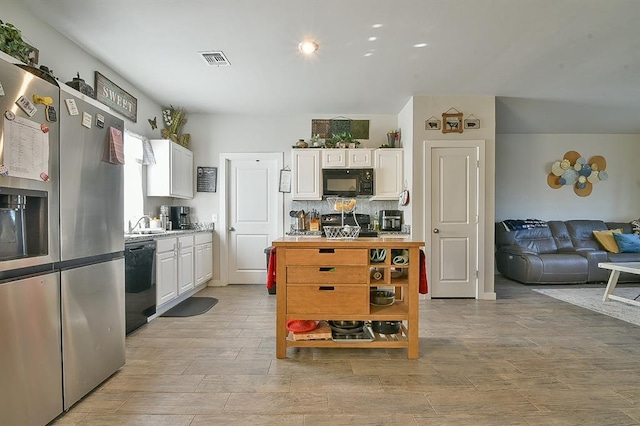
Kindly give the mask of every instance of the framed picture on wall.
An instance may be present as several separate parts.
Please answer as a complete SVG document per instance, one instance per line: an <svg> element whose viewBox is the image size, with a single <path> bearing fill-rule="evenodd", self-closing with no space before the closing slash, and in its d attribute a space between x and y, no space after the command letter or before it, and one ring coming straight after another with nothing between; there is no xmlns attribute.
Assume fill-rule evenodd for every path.
<svg viewBox="0 0 640 426"><path fill-rule="evenodd" d="M471 114L472 115L469 115L467 119L464 119L464 129L479 129L480 127L480 120Z"/></svg>
<svg viewBox="0 0 640 426"><path fill-rule="evenodd" d="M440 130L441 128L441 121L434 116L431 117L425 121L425 130Z"/></svg>
<svg viewBox="0 0 640 426"><path fill-rule="evenodd" d="M442 114L443 119L442 120L443 126L442 133L463 133L463 114L459 112L451 113L447 112ZM456 110L453 108L448 111Z"/></svg>

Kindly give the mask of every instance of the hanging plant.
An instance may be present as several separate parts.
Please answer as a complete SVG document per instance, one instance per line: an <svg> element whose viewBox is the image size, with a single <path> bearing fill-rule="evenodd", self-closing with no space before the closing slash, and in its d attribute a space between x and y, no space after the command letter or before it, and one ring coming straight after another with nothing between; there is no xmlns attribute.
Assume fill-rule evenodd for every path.
<svg viewBox="0 0 640 426"><path fill-rule="evenodd" d="M22 39L21 31L12 24L10 23L6 23L0 20L0 50L8 54L26 64L30 64L34 61L31 60L30 55L33 51L33 48Z"/></svg>

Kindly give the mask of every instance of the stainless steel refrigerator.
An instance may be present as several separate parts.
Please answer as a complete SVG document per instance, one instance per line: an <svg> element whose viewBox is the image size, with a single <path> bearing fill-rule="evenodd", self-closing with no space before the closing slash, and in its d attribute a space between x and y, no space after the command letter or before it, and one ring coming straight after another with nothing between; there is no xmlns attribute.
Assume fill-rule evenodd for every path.
<svg viewBox="0 0 640 426"><path fill-rule="evenodd" d="M0 423L15 425L44 425L63 411L60 300L60 274L55 269L59 259L59 218L58 167L59 127L52 114L59 111L59 91L57 87L11 64L0 60L0 340ZM34 94L36 99L51 104L34 103Z"/></svg>
<svg viewBox="0 0 640 426"><path fill-rule="evenodd" d="M108 149L110 128L123 132L124 124L122 120L105 112L97 101L80 95L72 89L61 85L60 98L60 251L64 401L65 410L125 364L124 238L123 166L105 162L105 149ZM66 105L71 98L79 114L72 115Z"/></svg>
<svg viewBox="0 0 640 426"><path fill-rule="evenodd" d="M0 405L0 423L34 425L44 425L68 408L125 364L123 177L122 166L103 162L110 126L123 131L123 121L111 115L96 102L67 87L59 88L55 81L48 82L21 68L0 59L0 225ZM73 99L76 108L67 108L67 99Z"/></svg>

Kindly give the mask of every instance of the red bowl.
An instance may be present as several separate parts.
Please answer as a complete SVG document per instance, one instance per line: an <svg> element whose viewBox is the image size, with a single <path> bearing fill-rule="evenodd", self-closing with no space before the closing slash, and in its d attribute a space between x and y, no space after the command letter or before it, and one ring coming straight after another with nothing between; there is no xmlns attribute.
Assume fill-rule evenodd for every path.
<svg viewBox="0 0 640 426"><path fill-rule="evenodd" d="M291 320L286 323L287 330L297 333L308 332L316 329L319 322L312 320Z"/></svg>

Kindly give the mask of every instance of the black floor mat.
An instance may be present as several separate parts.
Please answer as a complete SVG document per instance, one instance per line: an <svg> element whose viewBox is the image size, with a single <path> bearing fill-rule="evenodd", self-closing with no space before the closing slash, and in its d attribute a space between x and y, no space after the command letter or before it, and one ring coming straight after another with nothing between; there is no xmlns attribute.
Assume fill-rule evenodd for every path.
<svg viewBox="0 0 640 426"><path fill-rule="evenodd" d="M200 315L211 309L218 301L218 299L211 297L190 297L161 315L163 317L184 317Z"/></svg>

